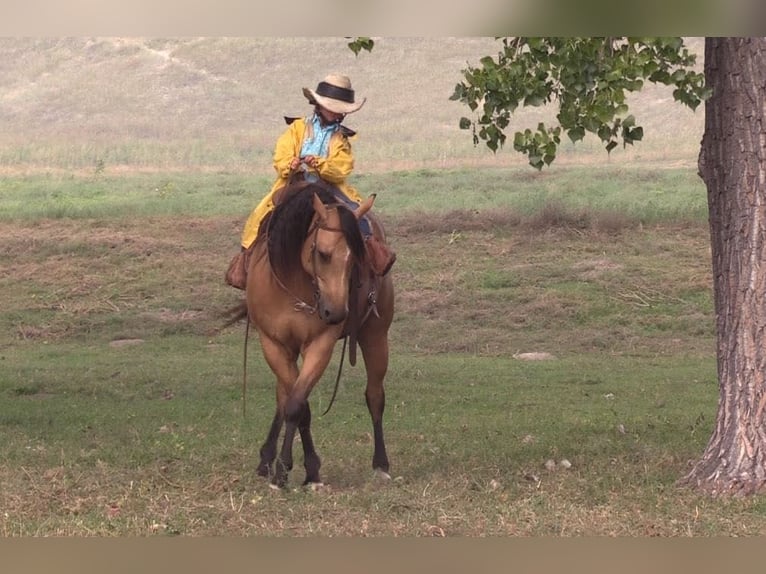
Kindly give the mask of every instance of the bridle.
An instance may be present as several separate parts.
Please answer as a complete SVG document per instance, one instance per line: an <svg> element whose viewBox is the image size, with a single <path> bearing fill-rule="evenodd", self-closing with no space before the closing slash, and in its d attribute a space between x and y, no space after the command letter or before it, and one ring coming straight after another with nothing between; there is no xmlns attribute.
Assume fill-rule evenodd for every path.
<svg viewBox="0 0 766 574"><path fill-rule="evenodd" d="M312 234L310 251L311 259L311 280L313 288L314 304L309 304L293 293L281 280L270 265L271 274L278 286L294 300L294 310L312 315L316 313L320 295L317 279L316 259L317 255L317 237L320 230L336 233L344 233L344 229L323 225L320 218L316 217L307 231L307 235ZM326 415L334 403L337 393L342 372L347 343L349 337L347 333L343 337L343 345L337 374L332 394L327 408L322 415ZM371 296L370 304L361 322L363 323L372 311L377 316L373 292ZM348 209L346 205L340 202L325 205L327 209L338 209L342 207ZM243 415L244 413L244 397L243 399ZM244 381L243 383L243 398L244 396Z"/></svg>
<svg viewBox="0 0 766 574"><path fill-rule="evenodd" d="M313 289L314 304L312 305L306 302L295 294L285 285L271 267L271 273L280 288L295 300L294 310L312 315L316 313L320 295L319 287L317 282L316 255L317 236L320 230L336 233L343 233L343 229L328 226L321 223L319 218L316 218L309 228L307 235L312 234L310 254L311 252L311 269L312 267L311 281ZM343 203L338 202L326 205L327 209L346 207Z"/></svg>

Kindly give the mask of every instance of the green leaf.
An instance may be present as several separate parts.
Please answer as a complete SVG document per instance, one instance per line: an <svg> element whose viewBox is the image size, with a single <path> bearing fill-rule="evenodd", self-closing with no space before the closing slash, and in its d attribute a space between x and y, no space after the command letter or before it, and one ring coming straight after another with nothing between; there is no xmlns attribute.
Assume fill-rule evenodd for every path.
<svg viewBox="0 0 766 574"><path fill-rule="evenodd" d="M587 115L582 118L582 124L584 128L588 131L596 133L599 128L600 124L593 116Z"/></svg>
<svg viewBox="0 0 766 574"><path fill-rule="evenodd" d="M544 147L545 156L549 156L555 158L556 152L557 150L557 146L553 141L549 141Z"/></svg>
<svg viewBox="0 0 766 574"><path fill-rule="evenodd" d="M374 46L374 42L371 38L367 37L357 37L347 44L353 53L358 56L361 50L365 50L371 52Z"/></svg>
<svg viewBox="0 0 766 574"><path fill-rule="evenodd" d="M573 144L583 139L585 135L585 129L580 126L568 130L567 134Z"/></svg>
<svg viewBox="0 0 766 574"><path fill-rule="evenodd" d="M465 117L461 117L459 123L459 124L460 129L468 129L470 128L472 124L471 120Z"/></svg>
<svg viewBox="0 0 766 574"><path fill-rule="evenodd" d="M538 169L542 168L544 163L541 155L530 153L528 157L529 160L529 164Z"/></svg>
<svg viewBox="0 0 766 574"><path fill-rule="evenodd" d="M609 141L612 136L612 131L607 124L602 124L598 129L597 134L602 141Z"/></svg>
<svg viewBox="0 0 766 574"><path fill-rule="evenodd" d="M544 99L538 95L534 94L528 96L524 99L523 104L525 106L538 107L544 104Z"/></svg>
<svg viewBox="0 0 766 574"><path fill-rule="evenodd" d="M526 138L524 133L520 132L516 132L514 136L513 146L516 151L523 151L526 147Z"/></svg>
<svg viewBox="0 0 766 574"><path fill-rule="evenodd" d="M489 56L485 56L480 59L480 63L484 66L485 69L493 69L497 68L497 66L493 58Z"/></svg>

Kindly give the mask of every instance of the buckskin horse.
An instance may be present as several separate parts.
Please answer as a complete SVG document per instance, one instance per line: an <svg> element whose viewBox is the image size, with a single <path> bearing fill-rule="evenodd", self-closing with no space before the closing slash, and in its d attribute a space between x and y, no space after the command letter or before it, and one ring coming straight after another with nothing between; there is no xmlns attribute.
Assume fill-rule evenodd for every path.
<svg viewBox="0 0 766 574"><path fill-rule="evenodd" d="M388 479L389 464L383 434L383 417L385 402L384 383L389 357L388 333L394 310L394 291L390 273L378 278L370 269L358 220L365 214L378 238L384 239L384 230L377 218L369 212L376 196L371 196L353 210L337 199L334 189L322 182L298 182L287 185L275 201L275 208L263 221L249 261L245 299L239 311L257 330L263 355L276 378L276 410L267 437L260 450L259 476L269 477L273 487L284 487L293 464L292 448L296 430L300 433L306 474L304 485L320 485L320 460L312 441L309 396L328 365L337 341L349 337L349 363L356 363L356 344L361 349L367 377L365 396L373 427L374 444L372 469ZM281 450L277 458L277 445L283 425L285 429Z"/></svg>

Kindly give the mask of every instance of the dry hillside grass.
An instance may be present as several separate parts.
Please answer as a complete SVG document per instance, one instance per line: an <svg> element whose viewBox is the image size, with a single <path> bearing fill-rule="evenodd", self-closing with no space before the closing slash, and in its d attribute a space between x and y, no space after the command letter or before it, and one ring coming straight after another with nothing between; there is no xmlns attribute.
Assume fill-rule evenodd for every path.
<svg viewBox="0 0 766 574"><path fill-rule="evenodd" d="M497 53L498 45L492 38L376 38L375 51L355 56L346 46L347 39L328 38L98 38L0 39L0 118L5 128L0 136L0 167L6 171L53 170L212 170L271 172L270 158L274 140L283 128L283 115L300 115L309 110L300 88L313 86L331 70L350 74L359 97L368 98L364 108L346 120L360 134L356 144L358 173L462 165L523 165L525 161L510 149L494 155L485 148L472 146L469 133L458 129L458 118L468 112L449 98L467 63L477 64L480 57ZM701 136L702 116L673 103L669 88L649 86L631 98L633 112L645 128L646 140L630 149L612 152L622 162L644 162L691 165ZM560 162L610 162L595 138L587 138L578 147L562 150ZM554 110L545 108L521 111L511 128L533 127L552 116ZM690 39L690 49L701 56L702 40Z"/></svg>

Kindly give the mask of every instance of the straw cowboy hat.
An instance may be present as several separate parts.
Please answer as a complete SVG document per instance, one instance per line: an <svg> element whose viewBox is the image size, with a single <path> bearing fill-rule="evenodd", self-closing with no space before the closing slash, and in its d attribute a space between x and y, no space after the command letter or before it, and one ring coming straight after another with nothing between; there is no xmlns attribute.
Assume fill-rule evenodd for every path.
<svg viewBox="0 0 766 574"><path fill-rule="evenodd" d="M332 112L340 114L347 114L352 113L360 109L367 99L363 98L360 102L355 103L354 94L350 80L347 76L335 74L331 74L319 83L315 91L308 88L303 88L303 94L308 99L311 104L317 104Z"/></svg>

